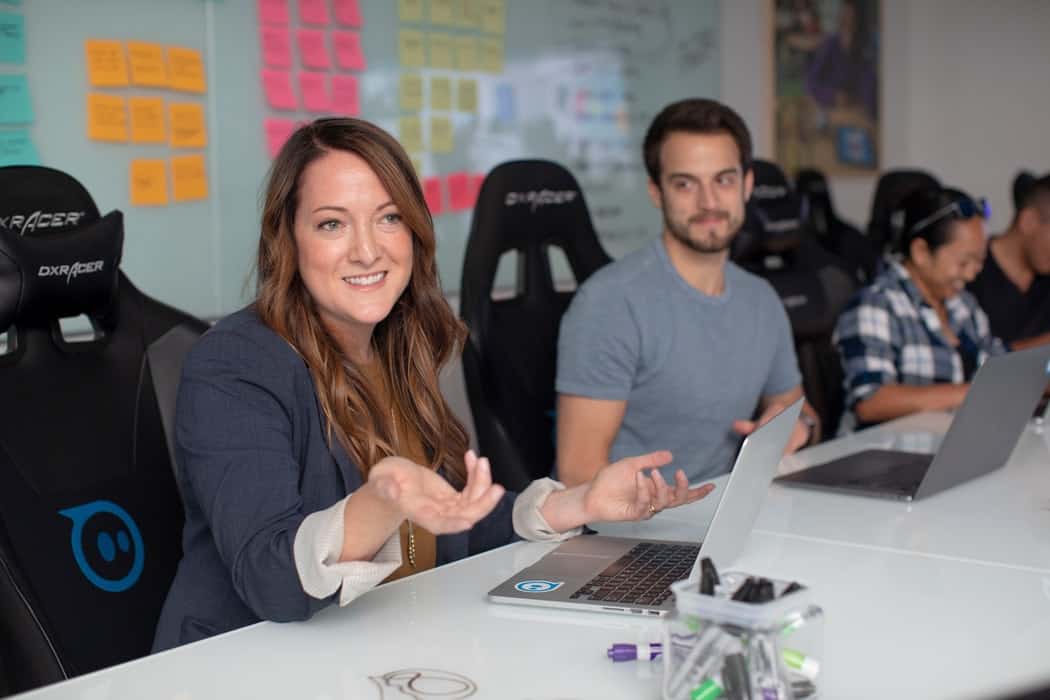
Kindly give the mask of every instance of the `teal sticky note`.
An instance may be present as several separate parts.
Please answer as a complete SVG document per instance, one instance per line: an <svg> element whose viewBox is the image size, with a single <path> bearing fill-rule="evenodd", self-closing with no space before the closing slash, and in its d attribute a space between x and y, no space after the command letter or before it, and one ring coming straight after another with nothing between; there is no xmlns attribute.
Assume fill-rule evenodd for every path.
<svg viewBox="0 0 1050 700"><path fill-rule="evenodd" d="M28 82L25 75L0 74L0 124L26 124L34 122L34 116L31 103Z"/></svg>
<svg viewBox="0 0 1050 700"><path fill-rule="evenodd" d="M28 131L23 129L9 130L0 130L0 167L11 165L40 165L40 157Z"/></svg>
<svg viewBox="0 0 1050 700"><path fill-rule="evenodd" d="M17 6L21 5L21 0L0 0L0 4L4 4L12 6Z"/></svg>
<svg viewBox="0 0 1050 700"><path fill-rule="evenodd" d="M25 63L25 42L24 19L21 15L4 12L0 12L0 64L14 64L21 65Z"/></svg>

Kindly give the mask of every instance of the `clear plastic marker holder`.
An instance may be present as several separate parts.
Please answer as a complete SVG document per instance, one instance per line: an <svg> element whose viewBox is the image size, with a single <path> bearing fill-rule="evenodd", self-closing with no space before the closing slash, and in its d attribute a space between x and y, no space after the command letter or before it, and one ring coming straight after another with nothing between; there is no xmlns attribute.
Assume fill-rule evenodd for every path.
<svg viewBox="0 0 1050 700"><path fill-rule="evenodd" d="M671 585L676 601L675 610L667 617L664 629L662 697L666 700L805 700L820 697L823 644L823 611L812 603L809 588L804 588L780 597L790 582L773 579L775 598L767 603L735 602L729 598L749 576L759 576L742 572L724 572L714 595L700 595L696 581L681 581Z"/></svg>

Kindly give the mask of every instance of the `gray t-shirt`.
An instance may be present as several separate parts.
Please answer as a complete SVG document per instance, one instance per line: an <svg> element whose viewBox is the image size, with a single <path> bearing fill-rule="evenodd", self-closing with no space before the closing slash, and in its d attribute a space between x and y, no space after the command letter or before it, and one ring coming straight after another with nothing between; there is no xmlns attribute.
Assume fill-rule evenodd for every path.
<svg viewBox="0 0 1050 700"><path fill-rule="evenodd" d="M626 414L611 448L610 461L661 449L671 449L675 461L661 471L669 478L680 467L693 482L727 473L741 438L731 429L733 420L751 418L761 397L789 391L801 383L789 322L779 297L767 282L729 262L725 268L725 289L720 296L707 296L689 285L672 266L661 238L598 271L577 292L562 321L558 345L556 392L598 399L627 401Z"/></svg>

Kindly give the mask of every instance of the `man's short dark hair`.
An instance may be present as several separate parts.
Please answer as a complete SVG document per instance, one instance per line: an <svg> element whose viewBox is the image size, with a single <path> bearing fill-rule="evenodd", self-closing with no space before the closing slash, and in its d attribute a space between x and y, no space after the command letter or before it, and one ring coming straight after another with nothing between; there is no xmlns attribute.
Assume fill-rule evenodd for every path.
<svg viewBox="0 0 1050 700"><path fill-rule="evenodd" d="M752 157L752 145L750 133L744 121L734 110L715 100L700 98L689 98L668 105L656 116L647 131L643 144L643 156L646 169L651 180L659 186L660 166L660 150L663 143L672 132L684 132L704 134L727 133L733 138L740 154L742 172L746 173L751 169Z"/></svg>
<svg viewBox="0 0 1050 700"><path fill-rule="evenodd" d="M1021 211L1031 206L1036 207L1039 211L1041 217L1045 222L1047 215L1047 210L1050 206L1050 173L1038 178L1027 172L1021 172L1014 180L1012 191L1015 207L1015 218L1020 215Z"/></svg>

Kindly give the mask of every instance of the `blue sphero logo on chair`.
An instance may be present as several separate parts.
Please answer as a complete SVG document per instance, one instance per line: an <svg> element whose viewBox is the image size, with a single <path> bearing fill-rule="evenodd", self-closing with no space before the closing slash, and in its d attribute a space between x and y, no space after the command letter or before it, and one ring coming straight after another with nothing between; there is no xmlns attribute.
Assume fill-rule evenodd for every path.
<svg viewBox="0 0 1050 700"><path fill-rule="evenodd" d="M517 591L525 593L549 593L554 591L561 587L564 582L560 581L536 580L526 580L516 583L514 587Z"/></svg>
<svg viewBox="0 0 1050 700"><path fill-rule="evenodd" d="M75 561L83 574L97 588L109 592L121 592L131 588L138 580L144 567L144 543L138 526L125 509L109 500L98 500L59 511L60 515L70 519L73 523L71 545Z"/></svg>

